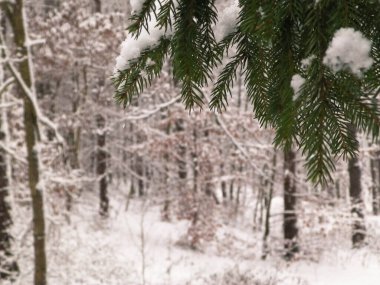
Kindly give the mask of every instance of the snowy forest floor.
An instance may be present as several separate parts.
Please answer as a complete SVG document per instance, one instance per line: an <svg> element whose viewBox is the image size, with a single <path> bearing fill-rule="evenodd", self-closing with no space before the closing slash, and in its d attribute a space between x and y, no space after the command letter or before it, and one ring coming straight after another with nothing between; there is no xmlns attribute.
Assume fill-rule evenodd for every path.
<svg viewBox="0 0 380 285"><path fill-rule="evenodd" d="M52 209L47 219L48 256L49 266L48 275L49 285L74 285L78 284L95 285L105 284L110 285L201 285L206 284L233 285L380 285L380 218L367 216L368 246L359 250L351 249L350 238L350 226L347 220L348 210L342 215L342 206L325 206L303 201L299 221L302 251L296 260L287 263L281 256L282 241L281 236L281 213L282 197L274 197L272 207L271 232L269 241L270 254L266 260L261 259L263 234L261 230L254 230L252 226L252 207L248 205L237 207L230 205L220 205L215 214L218 220L217 232L213 241L204 243L200 249L193 250L180 244L186 235L189 222L185 220L180 221L162 222L160 212L161 206L157 202L132 199L126 212L126 198L113 200L109 218L100 218L96 210L97 200L96 195L82 195L76 202L70 216L70 223L64 215L52 216ZM32 284L32 247L31 230L24 221L16 221L16 225L22 224L26 227L16 226L20 265L22 273L16 285ZM16 217L25 217L25 213ZM25 207L23 211L31 210Z"/></svg>

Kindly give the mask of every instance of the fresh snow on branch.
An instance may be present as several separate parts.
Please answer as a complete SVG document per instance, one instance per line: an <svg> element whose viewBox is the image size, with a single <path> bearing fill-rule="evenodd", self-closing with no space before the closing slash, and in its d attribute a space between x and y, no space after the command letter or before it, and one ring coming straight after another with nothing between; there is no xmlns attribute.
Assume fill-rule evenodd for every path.
<svg viewBox="0 0 380 285"><path fill-rule="evenodd" d="M144 28L141 33L137 39L128 35L127 39L121 44L121 50L120 54L116 59L116 64L114 72L128 68L130 60L137 58L143 50L156 45L159 40L162 36L170 36L172 30L168 29L165 33L165 29L161 29L156 26L157 23L156 20L149 22L148 26L149 34Z"/></svg>
<svg viewBox="0 0 380 285"><path fill-rule="evenodd" d="M130 2L132 13L140 13L138 12L142 9L144 1L145 0L130 0Z"/></svg>
<svg viewBox="0 0 380 285"><path fill-rule="evenodd" d="M373 60L370 56L371 46L371 41L364 37L360 31L356 31L352 28L341 28L335 32L333 39L330 43L323 61L323 63L335 72L343 70L348 70L357 76L361 76L363 71L367 70L373 65Z"/></svg>
<svg viewBox="0 0 380 285"><path fill-rule="evenodd" d="M294 91L294 99L297 99L299 95L301 87L305 83L305 79L301 76L298 74L296 74L292 77L290 85Z"/></svg>
<svg viewBox="0 0 380 285"><path fill-rule="evenodd" d="M215 36L217 41L219 41L229 34L233 32L236 27L240 10L238 0L235 0L232 5L229 6L225 8L222 12L219 17L219 20L215 27Z"/></svg>
<svg viewBox="0 0 380 285"><path fill-rule="evenodd" d="M177 96L167 102L161 104L157 106L153 109L149 110L145 110L145 111L141 113L136 115L132 114L123 118L122 119L122 120L117 123L119 123L127 121L133 121L137 120L146 119L152 116L157 113L181 100L181 96Z"/></svg>
<svg viewBox="0 0 380 285"><path fill-rule="evenodd" d="M302 60L301 59L301 64L303 69L308 69L312 63L312 61L317 57L314 55L310 55L310 56Z"/></svg>
<svg viewBox="0 0 380 285"><path fill-rule="evenodd" d="M59 134L58 128L49 118L42 114L42 112L40 111L38 103L37 103L35 94L33 93L33 89L29 88L26 84L17 70L13 65L13 64L8 61L8 66L12 74L18 83L21 88L23 89L24 93L29 99L32 103L34 109L38 120L39 121L54 131L54 133L58 142L59 143L63 145L64 144L64 140L60 133Z"/></svg>

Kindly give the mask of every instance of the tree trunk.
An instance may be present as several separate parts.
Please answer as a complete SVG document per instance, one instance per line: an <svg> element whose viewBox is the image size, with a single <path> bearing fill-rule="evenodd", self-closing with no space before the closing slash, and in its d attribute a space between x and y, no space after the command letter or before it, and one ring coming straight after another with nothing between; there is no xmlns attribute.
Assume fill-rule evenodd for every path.
<svg viewBox="0 0 380 285"><path fill-rule="evenodd" d="M199 165L197 153L197 132L195 127L194 126L193 133L193 150L191 153L192 162L193 170L193 191L195 194L198 190L198 183L199 169Z"/></svg>
<svg viewBox="0 0 380 285"><path fill-rule="evenodd" d="M164 165L163 183L164 187L164 194L165 196L164 201L164 205L162 211L162 220L165 221L170 221L171 219L170 209L171 203L169 185L169 168L168 166L170 161L169 158L169 149L165 149L165 151L163 155ZM170 134L171 126L170 120L167 124L165 131L167 136L171 135ZM171 115L169 113L168 114L164 113L163 115L162 113L162 119L164 120Z"/></svg>
<svg viewBox="0 0 380 285"><path fill-rule="evenodd" d="M234 197L234 179L232 179L230 183L229 192L230 200L233 201Z"/></svg>
<svg viewBox="0 0 380 285"><path fill-rule="evenodd" d="M59 7L60 1L61 0L44 0L44 8L45 14L48 14L48 12L54 9Z"/></svg>
<svg viewBox="0 0 380 285"><path fill-rule="evenodd" d="M352 243L354 248L361 247L364 242L366 234L365 232L366 230L364 222L363 203L362 199L361 176L361 170L359 164L358 157L353 158L349 159L348 168L350 185L349 189L351 204L351 211L353 218L353 222ZM356 137L356 128L351 125L349 130L350 130L352 136Z"/></svg>
<svg viewBox="0 0 380 285"><path fill-rule="evenodd" d="M33 221L34 251L35 264L34 269L34 285L45 285L47 268L45 246L45 227L43 197L43 190L40 181L40 177L38 144L40 137L36 113L35 106L18 80L20 94L22 94L24 105L24 114L25 138L27 149L28 175L32 201ZM27 45L27 30L26 32L27 23L25 18L24 5L23 0L15 0L13 3L5 2L3 6L13 29L14 42L18 50L19 58L24 60L19 61L18 70L27 88L34 92L33 80L30 49ZM31 94L36 98L36 94Z"/></svg>
<svg viewBox="0 0 380 285"><path fill-rule="evenodd" d="M105 119L102 115L98 114L97 117L97 126L98 130L97 137L97 162L96 169L97 177L100 178L99 183L99 188L100 208L99 212L101 216L108 216L109 202L107 184L107 153L105 149L106 144L105 125Z"/></svg>
<svg viewBox="0 0 380 285"><path fill-rule="evenodd" d="M97 13L101 13L101 0L94 0L95 8L95 12Z"/></svg>
<svg viewBox="0 0 380 285"><path fill-rule="evenodd" d="M187 175L186 154L186 147L185 142L179 142L178 157L177 161L178 167L178 174L180 181L181 187L183 187L186 183ZM178 119L175 124L176 132L183 133L184 131L184 123L183 119ZM184 135L183 137L183 141L185 139Z"/></svg>
<svg viewBox="0 0 380 285"><path fill-rule="evenodd" d="M372 185L371 189L372 193L372 206L374 216L379 214L379 206L380 208L379 201L379 196L380 190L379 192L380 186L380 152L376 150L376 152L372 154L373 156L370 161L371 174L372 178Z"/></svg>
<svg viewBox="0 0 380 285"><path fill-rule="evenodd" d="M12 260L13 256L11 246L12 237L10 232L10 228L13 224L10 211L11 209L9 202L9 190L8 167L8 163L7 156L6 152L2 149L0 149L0 279L9 280L13 280L13 278L19 271L18 265L16 261ZM5 120L6 112L4 108L2 111L3 113L1 118L0 116L0 140L2 144L6 144L6 130L4 130L4 124L3 120Z"/></svg>
<svg viewBox="0 0 380 285"><path fill-rule="evenodd" d="M207 157L205 162L204 160L205 176L204 174L205 185L204 187L205 191L204 191L207 196L212 198L216 204L220 203L214 190L214 184L211 182L213 177L213 167L211 162ZM207 141L209 141L209 131L207 128L207 121L205 125L206 130L204 132L204 136Z"/></svg>
<svg viewBox="0 0 380 285"><path fill-rule="evenodd" d="M221 188L223 201L227 200L226 181L222 180L221 183ZM220 167L221 173L222 178L225 174L224 167L224 163L222 163ZM222 179L224 179L223 177Z"/></svg>
<svg viewBox="0 0 380 285"><path fill-rule="evenodd" d="M299 252L298 237L297 217L296 212L296 202L295 165L295 151L289 150L284 152L284 169L285 173L284 182L284 222L283 227L285 247L285 259L292 259L295 253Z"/></svg>
<svg viewBox="0 0 380 285"><path fill-rule="evenodd" d="M335 186L336 198L339 200L341 197L340 185L340 181L341 180L337 179L335 181Z"/></svg>
<svg viewBox="0 0 380 285"><path fill-rule="evenodd" d="M139 197L140 197L144 196L144 192L145 192L144 188L145 188L144 180L143 180L145 176L144 169L144 164L143 157L139 155L136 158L136 163L135 168L136 166L136 172L138 176L137 181L137 188Z"/></svg>

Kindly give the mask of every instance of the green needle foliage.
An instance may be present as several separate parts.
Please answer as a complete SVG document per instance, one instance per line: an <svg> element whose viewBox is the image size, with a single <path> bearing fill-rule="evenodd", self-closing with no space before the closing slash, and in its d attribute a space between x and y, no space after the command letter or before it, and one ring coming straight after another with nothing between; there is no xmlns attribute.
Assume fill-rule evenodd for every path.
<svg viewBox="0 0 380 285"><path fill-rule="evenodd" d="M159 28L172 31L172 37L163 36L156 45L148 47L139 57L131 60L127 69L118 71L113 78L116 89L115 99L125 106L131 102L132 97L140 93L159 75L166 58L170 58L173 66L173 77L180 83L182 99L189 111L204 104L203 87L210 85L212 75L232 48L235 52L228 60L215 83L211 95L210 108L219 112L227 108L232 86L238 73L243 73L248 98L252 104L254 114L262 126L273 127L276 131L274 145L287 149L296 143L305 157L309 180L318 183L323 183L330 179L336 157L348 158L356 155L358 144L350 129L356 127L376 139L379 134L380 118L376 97L380 90L380 2L376 0L240 0L239 4L240 12L236 29L217 43L213 29L218 20L218 12L214 4L215 0L145 0L142 9L131 17L131 24L127 31L137 39L143 29L148 30L150 21L154 18ZM348 27L359 31L372 42L371 53L374 63L362 76L353 75L348 69L334 72L322 63L330 42L338 29ZM299 74L306 79L296 97L290 83L294 74ZM304 58L311 58L308 68L301 67ZM147 59L153 60L155 65L147 65Z"/></svg>

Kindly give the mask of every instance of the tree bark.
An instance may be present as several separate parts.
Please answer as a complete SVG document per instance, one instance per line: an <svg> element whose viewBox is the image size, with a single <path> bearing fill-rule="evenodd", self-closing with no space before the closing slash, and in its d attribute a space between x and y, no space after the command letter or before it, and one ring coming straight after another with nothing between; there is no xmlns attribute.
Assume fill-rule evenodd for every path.
<svg viewBox="0 0 380 285"><path fill-rule="evenodd" d="M101 0L94 0L95 8L95 12L97 13L101 13L102 4L101 6Z"/></svg>
<svg viewBox="0 0 380 285"><path fill-rule="evenodd" d="M379 206L380 208L379 202L380 202L379 198L380 190L379 192L380 186L380 152L378 151L377 151L372 154L373 156L370 161L371 174L372 178L372 185L371 189L372 195L372 204L373 214L375 215L379 215Z"/></svg>
<svg viewBox="0 0 380 285"><path fill-rule="evenodd" d="M163 184L164 186L164 205L162 211L162 220L165 221L169 221L171 220L170 209L171 205L169 179L169 168L168 166L170 161L169 158L169 149L165 149L163 156L164 164ZM170 120L167 124L165 131L166 135L170 136L171 125ZM170 116L168 111L168 113L164 113L161 115L163 120Z"/></svg>
<svg viewBox="0 0 380 285"><path fill-rule="evenodd" d="M11 248L12 236L10 232L10 228L13 224L11 216L11 208L9 202L9 190L8 167L8 163L7 156L6 152L2 149L0 149L0 279L7 280L13 280L13 277L18 274L19 270L17 262L13 258L12 250ZM0 140L2 144L5 144L6 139L6 132L4 129L4 125L3 120L5 116L1 116L0 119ZM5 113L5 110L1 111Z"/></svg>
<svg viewBox="0 0 380 285"><path fill-rule="evenodd" d="M351 212L353 217L353 221L352 242L354 248L361 247L364 242L366 234L366 230L364 222L363 203L362 199L361 176L361 171L357 157L352 157L354 158L349 159L348 168L350 185L349 189L351 204ZM356 129L352 124L349 129L352 136L356 138Z"/></svg>
<svg viewBox="0 0 380 285"><path fill-rule="evenodd" d="M296 212L296 202L295 165L295 151L289 150L284 152L284 169L285 173L284 184L284 221L283 228L285 247L285 259L292 259L297 252L299 252L298 237L297 217Z"/></svg>
<svg viewBox="0 0 380 285"><path fill-rule="evenodd" d="M34 267L34 285L46 285L46 277L47 267L45 247L45 223L44 214L43 191L40 181L40 177L38 143L40 139L40 136L35 106L19 81L19 91L23 98L24 108L25 139L27 148L28 176L29 180L29 185L32 201L33 223L34 249L35 266ZM31 56L29 48L26 44L27 42L27 30L26 32L27 23L25 18L24 5L23 0L15 0L13 3L5 2L3 6L10 22L13 30L14 41L21 59L18 66L18 71L27 88L32 91L35 89L32 75Z"/></svg>
<svg viewBox="0 0 380 285"><path fill-rule="evenodd" d="M100 180L99 181L99 188L100 208L99 212L101 216L107 216L109 208L109 202L107 184L107 153L105 149L106 143L106 137L104 127L105 129L105 119L102 115L98 114L96 119L98 131L97 138L97 159L96 170L97 176Z"/></svg>
<svg viewBox="0 0 380 285"><path fill-rule="evenodd" d="M187 175L186 153L186 146L184 142L179 142L178 157L177 161L178 167L178 175L180 180L180 184L183 185L186 183ZM178 119L175 124L175 126L176 132L183 133L184 131L184 123L183 119ZM184 136L183 139L185 139Z"/></svg>
<svg viewBox="0 0 380 285"><path fill-rule="evenodd" d="M192 162L193 174L193 191L195 194L198 190L198 184L199 168L199 164L197 152L197 131L195 127L194 126L193 133L193 150L191 153Z"/></svg>
<svg viewBox="0 0 380 285"><path fill-rule="evenodd" d="M97 159L96 170L97 177L99 178L99 189L100 207L99 211L100 215L104 217L108 216L109 210L108 182L107 181L107 162L108 154L105 148L106 146L106 133L105 129L106 121L105 117L100 113L96 115L96 122L98 131L97 136L97 150L96 155ZM94 0L95 8L95 12L100 14L101 10L101 0ZM98 93L98 100L100 96Z"/></svg>
<svg viewBox="0 0 380 285"><path fill-rule="evenodd" d="M136 166L136 172L138 176L137 181L137 188L139 197L140 197L144 196L145 190L145 186L143 178L146 176L144 172L144 161L142 156L138 155L137 155L136 159L136 163L135 168Z"/></svg>
<svg viewBox="0 0 380 285"><path fill-rule="evenodd" d="M226 181L222 180L221 183L221 188L223 201L227 200ZM224 163L221 163L220 167L221 173L222 178L225 174L224 169Z"/></svg>

